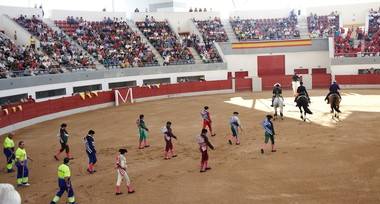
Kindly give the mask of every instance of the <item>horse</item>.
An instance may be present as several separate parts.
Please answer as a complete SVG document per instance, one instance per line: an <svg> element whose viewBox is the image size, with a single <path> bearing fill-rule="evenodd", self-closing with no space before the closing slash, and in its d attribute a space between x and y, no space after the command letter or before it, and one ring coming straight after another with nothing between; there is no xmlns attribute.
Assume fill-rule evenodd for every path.
<svg viewBox="0 0 380 204"><path fill-rule="evenodd" d="M304 121L306 121L306 114L313 114L308 107L309 103L308 99L306 95L299 95L296 100L297 105L295 106L299 107L300 112L301 114L300 118ZM303 108L303 112L302 110L301 108Z"/></svg>
<svg viewBox="0 0 380 204"><path fill-rule="evenodd" d="M283 111L284 101L281 95L280 94L276 94L274 99L273 102L274 112L275 110L274 116L274 120L276 120L278 115L277 112L278 107L280 110L280 116L282 121L283 119Z"/></svg>
<svg viewBox="0 0 380 204"><path fill-rule="evenodd" d="M339 113L341 113L341 111L339 109L341 99L340 98L338 94L334 93L332 94L328 97L328 102L329 100L332 116L332 120L335 117L339 119Z"/></svg>

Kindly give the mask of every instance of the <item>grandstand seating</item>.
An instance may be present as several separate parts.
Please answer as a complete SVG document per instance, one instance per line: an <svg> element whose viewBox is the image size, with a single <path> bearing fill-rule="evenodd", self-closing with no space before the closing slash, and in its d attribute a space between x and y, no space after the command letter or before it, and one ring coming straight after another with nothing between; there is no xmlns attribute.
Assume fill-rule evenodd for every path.
<svg viewBox="0 0 380 204"><path fill-rule="evenodd" d="M183 44L188 47L194 47L200 56L202 60L203 63L212 63L223 62L220 56L212 42L208 41L204 43L201 43L198 36L194 34L181 34Z"/></svg>
<svg viewBox="0 0 380 204"><path fill-rule="evenodd" d="M71 43L64 33L60 32L54 31L40 19L38 19L35 15L30 18L21 15L20 17L14 19L17 23L29 31L33 35L37 37L40 41L42 50L44 52L51 58L60 65L65 67L72 68L88 68L93 67L94 63L92 59L87 54L83 52L77 47Z"/></svg>
<svg viewBox="0 0 380 204"><path fill-rule="evenodd" d="M241 19L240 17L236 17L230 18L230 22L236 36L239 41L244 41L267 40L277 40L296 39L300 39L300 33L297 27L297 17L292 11L289 16L285 18L260 19Z"/></svg>
<svg viewBox="0 0 380 204"><path fill-rule="evenodd" d="M179 40L175 34L171 29L167 21L156 21L153 17L149 18L147 16L144 22L136 22L137 27L140 29L143 34L147 37L150 42L161 55L165 60L163 65L184 64L194 64L194 58L191 52L187 47L179 42Z"/></svg>
<svg viewBox="0 0 380 204"><path fill-rule="evenodd" d="M216 17L214 19L204 20L193 20L194 23L198 29L202 34L203 40L206 42L212 41L219 42L224 42L228 41L227 33L224 29L222 24L220 18Z"/></svg>
<svg viewBox="0 0 380 204"><path fill-rule="evenodd" d="M316 14L311 13L307 18L308 28L308 32L310 33L310 37L315 38L319 37L320 38L324 38L336 35L338 35L339 29L340 29L339 20L339 15L334 12L330 13L332 14L319 16Z"/></svg>
<svg viewBox="0 0 380 204"><path fill-rule="evenodd" d="M125 21L112 20L109 18L99 22L92 22L86 21L81 18L76 20L68 16L67 20L55 21L58 26L67 33L75 40L96 59L107 67L118 67L125 68L132 67L159 66L158 61L148 46L142 41L140 36L131 29Z"/></svg>
<svg viewBox="0 0 380 204"><path fill-rule="evenodd" d="M49 73L54 73L58 72L58 69L54 68L49 57L38 49L33 49L29 46L18 46L13 43L8 37L1 33L0 36L0 78L6 78L20 76L28 76Z"/></svg>

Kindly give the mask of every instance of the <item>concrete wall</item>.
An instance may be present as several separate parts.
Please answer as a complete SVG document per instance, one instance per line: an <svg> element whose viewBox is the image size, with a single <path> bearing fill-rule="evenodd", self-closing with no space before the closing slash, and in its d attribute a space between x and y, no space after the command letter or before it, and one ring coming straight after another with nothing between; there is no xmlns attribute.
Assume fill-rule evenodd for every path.
<svg viewBox="0 0 380 204"><path fill-rule="evenodd" d="M380 67L380 63L378 64L360 64L342 65L331 65L331 71L332 75L353 75L358 74L358 70L361 69L366 69L375 68L379 69Z"/></svg>
<svg viewBox="0 0 380 204"><path fill-rule="evenodd" d="M52 10L51 13L50 18L53 20L66 20L67 16L79 17L83 17L83 19L91 21L101 21L106 17L110 17L111 19L116 18L121 19L119 18L126 19L126 13L122 12L108 12L88 11L79 11L59 10Z"/></svg>
<svg viewBox="0 0 380 204"><path fill-rule="evenodd" d="M286 75L290 75L294 73L294 69L302 67L303 68L316 68L320 67L329 69L330 65L330 61L328 55L328 51L314 51L310 52L300 52L278 53L272 53L272 55L285 55L285 71ZM257 76L257 56L271 55L269 54L251 54L247 55L225 55L226 60L228 64L228 71L240 71L244 70L249 72L249 76Z"/></svg>
<svg viewBox="0 0 380 204"><path fill-rule="evenodd" d="M238 16L242 19L247 19L251 18L255 19L274 18L283 18L289 16L291 9L269 9L271 10L264 9L266 10L260 9L262 10L238 10L230 12L230 17Z"/></svg>
<svg viewBox="0 0 380 204"><path fill-rule="evenodd" d="M40 9L34 8L18 7L4 6L0 6L0 14L8 15L8 16L12 18L19 17L21 14L26 15L30 17L33 15L42 17L42 10Z"/></svg>
<svg viewBox="0 0 380 204"><path fill-rule="evenodd" d="M345 26L355 24L365 25L366 16L367 16L370 9L373 8L379 9L380 3L378 2L376 3L363 3L339 5L326 6L322 7L315 7L307 8L307 15L311 12L316 13L319 15L327 15L329 14L333 11L338 11L339 14L342 19L343 26Z"/></svg>
<svg viewBox="0 0 380 204"><path fill-rule="evenodd" d="M340 57L331 59L331 65L350 65L355 64L359 65L368 64L380 64L380 57L378 56L376 57Z"/></svg>

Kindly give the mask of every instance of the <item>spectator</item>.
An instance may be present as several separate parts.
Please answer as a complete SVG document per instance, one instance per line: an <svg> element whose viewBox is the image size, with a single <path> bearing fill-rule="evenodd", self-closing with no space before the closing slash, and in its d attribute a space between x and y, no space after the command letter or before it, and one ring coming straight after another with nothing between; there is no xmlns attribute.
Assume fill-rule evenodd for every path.
<svg viewBox="0 0 380 204"><path fill-rule="evenodd" d="M137 8L133 11L136 13L140 12L139 11L139 9Z"/></svg>
<svg viewBox="0 0 380 204"><path fill-rule="evenodd" d="M214 19L210 18L209 20L193 20L196 26L201 33L204 41L209 41L214 42L212 41L220 42L224 42L228 41L227 33L224 29L222 24L220 18L216 17Z"/></svg>
<svg viewBox="0 0 380 204"><path fill-rule="evenodd" d="M265 19L241 19L238 17L230 18L230 22L233 29L238 40L242 41L253 40L275 40L296 39L300 38L300 33L298 29L297 21L297 17L293 10L287 18Z"/></svg>

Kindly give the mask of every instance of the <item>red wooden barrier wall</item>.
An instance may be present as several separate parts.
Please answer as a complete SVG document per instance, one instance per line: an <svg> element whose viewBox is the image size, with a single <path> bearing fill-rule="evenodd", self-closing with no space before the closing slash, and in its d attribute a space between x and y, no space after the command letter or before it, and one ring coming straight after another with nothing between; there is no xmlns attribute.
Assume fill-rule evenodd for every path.
<svg viewBox="0 0 380 204"><path fill-rule="evenodd" d="M362 74L358 75L336 75L335 78L339 85L340 84L352 85L367 84L380 84L380 75L370 74Z"/></svg>
<svg viewBox="0 0 380 204"><path fill-rule="evenodd" d="M235 90L238 91L248 90L252 90L252 78L244 78L246 79L240 78L236 78L235 81Z"/></svg>
<svg viewBox="0 0 380 204"><path fill-rule="evenodd" d="M248 77L248 71L239 71L235 72L235 78L243 78Z"/></svg>
<svg viewBox="0 0 380 204"><path fill-rule="evenodd" d="M275 83L280 83L283 89L289 89L291 88L292 76L290 75L274 75L272 76L263 76L262 79L262 89L265 90L272 90Z"/></svg>
<svg viewBox="0 0 380 204"><path fill-rule="evenodd" d="M114 95L113 91L106 91L104 92L98 92L98 96L94 96L91 98L86 97L83 101L80 96L64 97L63 98L33 103L28 103L22 104L22 111L13 112L10 110L7 116L4 111L0 111L0 128L5 127L20 122L41 116L59 112L82 107L106 103L114 101ZM133 94L134 98L141 98L146 97L172 94L196 92L216 90L221 90L232 89L232 80L220 80L218 81L192 82L166 85L161 85L160 88L134 87L133 90ZM120 91L125 93L125 89L121 89Z"/></svg>
<svg viewBox="0 0 380 204"><path fill-rule="evenodd" d="M312 74L312 87L315 88L328 88L331 83L331 75L329 74Z"/></svg>
<svg viewBox="0 0 380 204"><path fill-rule="evenodd" d="M269 56L257 56L258 72L258 76L263 77L261 76L276 75L285 75L285 55L271 55Z"/></svg>

